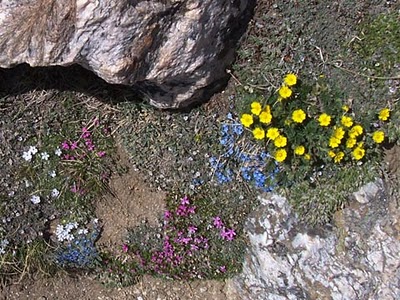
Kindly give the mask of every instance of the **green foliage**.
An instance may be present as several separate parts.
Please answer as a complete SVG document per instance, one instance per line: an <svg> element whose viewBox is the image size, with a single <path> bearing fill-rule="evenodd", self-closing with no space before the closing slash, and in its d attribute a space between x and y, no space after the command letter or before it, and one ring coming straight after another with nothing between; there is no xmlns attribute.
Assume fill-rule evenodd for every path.
<svg viewBox="0 0 400 300"><path fill-rule="evenodd" d="M346 200L346 196L355 190L363 180L353 181L360 174L372 180L374 176L367 176L364 165L373 165L382 159L382 144L393 143L397 138L398 127L390 124L397 111L394 107L371 110L365 115L352 110L352 101L345 101L346 97L329 84L325 77L321 76L313 83L298 80L295 74L287 74L279 90L266 96L251 94L243 99L247 107L241 117L241 122L270 155L267 173L273 172L277 162L281 170L271 179L288 192L289 198L303 219L312 224L327 222L332 215Z"/></svg>
<svg viewBox="0 0 400 300"><path fill-rule="evenodd" d="M385 13L372 17L361 25L359 39L356 39L353 47L357 52L359 56L363 59L366 66L374 71L376 75L383 76L400 75L392 72L396 69L395 65L399 63L400 57L400 12L393 11L395 12Z"/></svg>

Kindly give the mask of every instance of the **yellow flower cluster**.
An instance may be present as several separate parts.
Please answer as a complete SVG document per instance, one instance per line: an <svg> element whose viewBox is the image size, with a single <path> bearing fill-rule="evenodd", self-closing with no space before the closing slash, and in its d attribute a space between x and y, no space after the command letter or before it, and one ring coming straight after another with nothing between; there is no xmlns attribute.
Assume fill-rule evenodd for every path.
<svg viewBox="0 0 400 300"><path fill-rule="evenodd" d="M277 162L294 163L312 161L312 163L330 160L337 164L353 160L358 161L364 158L373 144L377 145L385 142L386 134L383 129L383 123L389 120L391 112L389 108L384 108L378 111L375 126L376 130L370 133L369 128L373 123L357 122L353 111L348 105L334 106L322 103L321 107L330 108L326 110L310 106L310 103L301 98L302 94L297 89L298 77L291 73L285 76L275 98L265 99L254 101L250 104L250 112L242 114L240 120L242 124L252 132L254 139L265 142L266 146Z"/></svg>

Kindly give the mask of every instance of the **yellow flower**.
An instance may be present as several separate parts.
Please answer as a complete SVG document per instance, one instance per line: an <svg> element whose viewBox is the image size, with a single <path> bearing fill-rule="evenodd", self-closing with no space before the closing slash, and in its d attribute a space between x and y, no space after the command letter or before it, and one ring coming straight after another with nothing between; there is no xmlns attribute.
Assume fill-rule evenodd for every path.
<svg viewBox="0 0 400 300"><path fill-rule="evenodd" d="M252 115L248 114L244 114L242 115L240 120L243 125L243 126L248 127L250 127L253 123L253 119Z"/></svg>
<svg viewBox="0 0 400 300"><path fill-rule="evenodd" d="M363 158L365 154L365 150L364 149L360 147L356 147L352 152L353 157L357 160L359 160Z"/></svg>
<svg viewBox="0 0 400 300"><path fill-rule="evenodd" d="M344 155L344 152L341 151L339 152L335 155L334 160L335 163L339 163L344 157L345 153Z"/></svg>
<svg viewBox="0 0 400 300"><path fill-rule="evenodd" d="M329 141L329 145L331 148L335 148L339 146L341 142L342 141L334 136L332 136Z"/></svg>
<svg viewBox="0 0 400 300"><path fill-rule="evenodd" d="M296 155L303 155L305 152L305 147L301 145L296 147L295 147L294 151Z"/></svg>
<svg viewBox="0 0 400 300"><path fill-rule="evenodd" d="M345 127L351 127L353 124L353 122L352 118L347 116L343 116L341 119L341 124Z"/></svg>
<svg viewBox="0 0 400 300"><path fill-rule="evenodd" d="M257 127L252 131L253 133L253 135L255 139L261 140L265 137L265 133L264 129L260 128L261 127Z"/></svg>
<svg viewBox="0 0 400 300"><path fill-rule="evenodd" d="M378 117L380 120L384 121L388 120L388 119L390 116L390 110L387 108L383 108L385 109L380 110Z"/></svg>
<svg viewBox="0 0 400 300"><path fill-rule="evenodd" d="M301 109L299 109L295 110L292 114L292 120L297 123L301 123L305 120L306 116L305 112Z"/></svg>
<svg viewBox="0 0 400 300"><path fill-rule="evenodd" d="M348 112L350 109L348 105L344 105L343 104L342 109L344 112Z"/></svg>
<svg viewBox="0 0 400 300"><path fill-rule="evenodd" d="M279 136L275 138L274 143L275 146L279 148L284 147L287 145L287 138L284 136L283 135L279 135Z"/></svg>
<svg viewBox="0 0 400 300"><path fill-rule="evenodd" d="M304 155L304 157L306 160L310 160L311 159L311 155L307 153L307 154Z"/></svg>
<svg viewBox="0 0 400 300"><path fill-rule="evenodd" d="M280 97L284 99L289 98L292 94L292 90L287 86L285 85L281 87L278 92Z"/></svg>
<svg viewBox="0 0 400 300"><path fill-rule="evenodd" d="M357 141L356 138L350 138L348 139L347 139L346 143L346 147L351 149L352 148L354 147Z"/></svg>
<svg viewBox="0 0 400 300"><path fill-rule="evenodd" d="M334 158L336 155L337 154L333 151L331 149L328 153L328 155L330 158Z"/></svg>
<svg viewBox="0 0 400 300"><path fill-rule="evenodd" d="M251 103L251 113L258 116L260 113L262 109L262 107L260 103L255 101Z"/></svg>
<svg viewBox="0 0 400 300"><path fill-rule="evenodd" d="M335 129L334 132L333 136L340 140L343 139L343 138L345 134L345 132L343 128L341 127L339 127Z"/></svg>
<svg viewBox="0 0 400 300"><path fill-rule="evenodd" d="M297 82L297 76L294 74L289 73L289 74L286 75L284 79L284 83L288 86L292 86L296 84Z"/></svg>
<svg viewBox="0 0 400 300"><path fill-rule="evenodd" d="M274 127L267 129L267 137L272 140L274 140L280 135L279 130L278 128L272 128Z"/></svg>
<svg viewBox="0 0 400 300"><path fill-rule="evenodd" d="M259 119L261 123L268 124L272 121L272 116L270 112L266 111L262 111L259 116Z"/></svg>
<svg viewBox="0 0 400 300"><path fill-rule="evenodd" d="M375 131L372 136L373 140L377 143L378 143L378 144L383 142L385 138L385 135L383 131Z"/></svg>
<svg viewBox="0 0 400 300"><path fill-rule="evenodd" d="M331 118L328 114L324 113L320 115L318 119L320 126L329 126L330 122L331 122Z"/></svg>
<svg viewBox="0 0 400 300"><path fill-rule="evenodd" d="M285 149L278 149L275 153L274 157L277 162L282 162L286 159L287 155L287 153Z"/></svg>
<svg viewBox="0 0 400 300"><path fill-rule="evenodd" d="M363 129L362 126L358 125L356 125L352 127L349 132L349 137L354 138L358 137L359 136L363 133Z"/></svg>

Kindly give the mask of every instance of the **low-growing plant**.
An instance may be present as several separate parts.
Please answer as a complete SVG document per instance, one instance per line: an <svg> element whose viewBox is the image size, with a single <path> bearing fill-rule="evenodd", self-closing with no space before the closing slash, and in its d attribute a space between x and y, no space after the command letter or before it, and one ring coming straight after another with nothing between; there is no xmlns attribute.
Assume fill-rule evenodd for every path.
<svg viewBox="0 0 400 300"><path fill-rule="evenodd" d="M263 143L272 158L272 167L275 167L275 162L279 163L282 169L280 180L284 175L290 183L295 177L306 178L319 171L328 165L335 164L341 166L352 165L379 157L382 143L388 142L387 124L390 120L391 109L386 107L378 111L373 111L368 115L360 116L351 110L351 103L342 100L344 96L333 93L324 80L323 75L319 78L314 86L299 82L295 74L288 74L284 79L283 85L279 88L278 93L267 98L261 97L256 98L251 104L251 111L241 115L241 122L252 134L253 138Z"/></svg>
<svg viewBox="0 0 400 300"><path fill-rule="evenodd" d="M149 274L174 279L199 279L224 278L238 272L241 268L241 260L237 257L242 257L244 246L243 242L238 236L237 229L230 225L230 221L217 214L211 217L204 213L206 203L202 201L191 200L187 195L182 198L171 196L167 202L167 208L164 213L162 221L163 225L160 231L152 229L138 236L152 235L152 238L138 239L137 231L144 228L131 228L126 241L122 246L122 254L112 260L109 255L103 258L106 277L103 273L102 280L108 282L113 282L118 285L130 284L138 275ZM151 240L157 241L151 244Z"/></svg>
<svg viewBox="0 0 400 300"><path fill-rule="evenodd" d="M267 177L271 184L275 183L293 197L292 202L301 212L300 216L313 223L324 223L328 221L332 213L340 207L345 201L344 195L354 191L363 181L354 182L354 178L347 178L340 175L342 189L338 188L335 201L322 201L331 197L323 197L322 189L330 190L328 180L333 180L347 168L347 174L354 173L353 169L361 171L361 165L367 164L371 170L377 169L373 166L382 159L382 145L394 142L397 138L392 132L396 129L390 126L391 115L395 107L383 107L377 110L362 115L353 110L350 100L346 101L344 96L329 86L324 76L320 76L313 85L300 81L296 74L289 74L284 77L282 85L277 92L266 97L253 94L250 100L249 110L241 115L240 120L243 125L256 141L266 149L266 173L269 174L275 171L278 164L280 171L273 176ZM299 186L305 195L309 194L312 201L301 202L299 190ZM317 185L320 196L316 195L311 197L312 191ZM324 211L318 218L318 209ZM374 179L370 174L364 178ZM317 209L303 209L313 206Z"/></svg>

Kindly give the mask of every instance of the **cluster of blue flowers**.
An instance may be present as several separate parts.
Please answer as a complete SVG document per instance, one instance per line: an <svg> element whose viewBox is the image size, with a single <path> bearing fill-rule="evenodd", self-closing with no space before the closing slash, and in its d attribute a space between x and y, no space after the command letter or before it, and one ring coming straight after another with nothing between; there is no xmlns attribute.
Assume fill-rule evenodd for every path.
<svg viewBox="0 0 400 300"><path fill-rule="evenodd" d="M94 267L99 260L100 260L100 256L95 246L95 242L99 235L99 231L97 228L93 230L94 231L78 237L57 249L55 253L55 262L60 266L66 268L89 268Z"/></svg>
<svg viewBox="0 0 400 300"><path fill-rule="evenodd" d="M260 189L265 192L271 191L273 187L269 185L269 179L273 178L274 174L278 171L278 167L270 174L264 174L267 164L267 160L271 157L256 145L250 143L248 139L247 140L243 139L244 129L242 125L229 113L226 117L226 122L221 127L220 135L221 135L220 141L223 151L222 155L218 158L213 155L209 160L210 165L214 172L214 175L219 184L230 182L239 176L240 176L247 182L252 182L256 188Z"/></svg>

